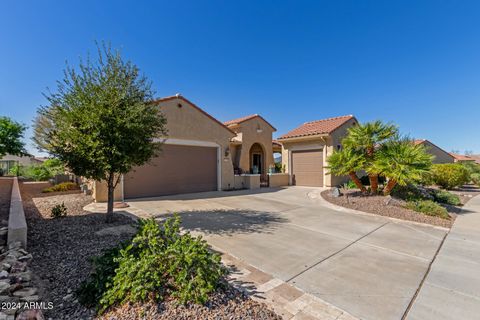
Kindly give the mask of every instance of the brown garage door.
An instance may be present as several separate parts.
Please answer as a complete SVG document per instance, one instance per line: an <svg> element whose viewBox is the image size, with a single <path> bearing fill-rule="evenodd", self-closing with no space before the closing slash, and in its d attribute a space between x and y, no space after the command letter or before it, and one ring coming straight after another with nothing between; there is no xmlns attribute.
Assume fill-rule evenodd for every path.
<svg viewBox="0 0 480 320"><path fill-rule="evenodd" d="M175 145L163 145L161 155L151 160L150 163L136 168L124 176L124 190L125 198L151 197L156 196L209 191L217 190L217 148L211 147L183 146Z"/></svg>
<svg viewBox="0 0 480 320"><path fill-rule="evenodd" d="M323 186L323 153L321 149L317 150L293 151L292 154L292 179L294 185L305 186Z"/></svg>

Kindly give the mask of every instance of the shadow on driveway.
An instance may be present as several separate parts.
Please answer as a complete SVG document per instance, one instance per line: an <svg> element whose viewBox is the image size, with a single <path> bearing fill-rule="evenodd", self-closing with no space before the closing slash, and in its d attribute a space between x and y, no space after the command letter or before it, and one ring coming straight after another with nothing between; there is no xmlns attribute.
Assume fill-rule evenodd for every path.
<svg viewBox="0 0 480 320"><path fill-rule="evenodd" d="M262 212L249 210L233 209L218 209L205 211L197 210L181 212L177 213L181 219L183 228L187 230L201 232L206 234L229 235L237 234L241 233L245 234L250 233L270 233L283 223L287 223L289 220L281 217L277 214L268 212ZM155 216L155 219L162 219L171 217L175 214L162 214Z"/></svg>

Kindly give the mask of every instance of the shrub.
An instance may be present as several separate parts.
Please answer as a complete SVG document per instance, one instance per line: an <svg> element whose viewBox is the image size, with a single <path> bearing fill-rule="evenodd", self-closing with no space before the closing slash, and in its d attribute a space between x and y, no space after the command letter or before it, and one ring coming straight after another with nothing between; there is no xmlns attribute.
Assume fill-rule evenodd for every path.
<svg viewBox="0 0 480 320"><path fill-rule="evenodd" d="M392 196L408 201L428 200L432 200L435 198L425 188L417 186L412 184L409 184L405 186L396 185L391 194Z"/></svg>
<svg viewBox="0 0 480 320"><path fill-rule="evenodd" d="M67 215L67 209L64 203L62 202L61 206L60 204L55 205L51 210L51 216L52 218L56 218L63 217Z"/></svg>
<svg viewBox="0 0 480 320"><path fill-rule="evenodd" d="M42 190L43 193L56 192L61 192L73 190L77 190L79 188L77 184L72 182L64 182Z"/></svg>
<svg viewBox="0 0 480 320"><path fill-rule="evenodd" d="M214 291L220 283L221 278L225 275L226 270L221 264L219 255L210 251L205 241L200 237L194 238L188 233L180 234L180 221L178 216L167 220L161 228L154 219L141 220L139 230L131 242L117 252L111 251L95 261L95 271L91 280L83 284L79 292L79 300L89 303L97 302L97 310L101 313L110 307L128 302L139 302L151 299L158 301L164 299L167 295L178 299L179 303L205 303L208 298L208 294Z"/></svg>
<svg viewBox="0 0 480 320"><path fill-rule="evenodd" d="M470 178L468 170L464 166L460 164L436 164L432 166L432 176L434 183L445 189L452 189L463 185L469 182Z"/></svg>
<svg viewBox="0 0 480 320"><path fill-rule="evenodd" d="M480 173L473 173L472 175L471 173L471 178L472 182L478 186L480 186Z"/></svg>
<svg viewBox="0 0 480 320"><path fill-rule="evenodd" d="M347 189L356 189L358 188L355 183L351 180L349 180L349 181L343 184L342 187L342 188Z"/></svg>
<svg viewBox="0 0 480 320"><path fill-rule="evenodd" d="M468 171L470 175L475 174L480 174L480 164L478 164L474 162L464 162L466 163L462 163L462 164Z"/></svg>
<svg viewBox="0 0 480 320"><path fill-rule="evenodd" d="M447 210L445 208L430 200L421 200L419 201L409 201L406 206L408 208L417 212L423 213L430 216L436 216L445 219L449 219L450 217L448 214Z"/></svg>
<svg viewBox="0 0 480 320"><path fill-rule="evenodd" d="M441 203L458 206L462 204L460 198L456 195L444 190L432 190L432 194L435 202Z"/></svg>

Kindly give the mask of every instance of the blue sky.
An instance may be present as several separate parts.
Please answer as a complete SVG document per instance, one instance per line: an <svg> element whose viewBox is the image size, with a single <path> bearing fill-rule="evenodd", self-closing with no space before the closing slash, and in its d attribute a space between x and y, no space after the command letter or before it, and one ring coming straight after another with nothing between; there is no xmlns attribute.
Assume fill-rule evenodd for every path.
<svg viewBox="0 0 480 320"><path fill-rule="evenodd" d="M95 40L111 42L112 46L121 49L124 57L135 62L152 81L158 97L181 93L221 121L254 113L260 113L277 128L279 136L303 122L352 113L361 121L380 119L397 123L403 132L417 138L426 138L447 150L471 150L480 154L480 1L472 1L150 1L6 1L0 2L0 112L30 126L38 106L46 102L42 95L48 87L54 88L56 79L61 79L65 61L76 65L79 57L95 50ZM29 149L36 154L34 147L29 142Z"/></svg>

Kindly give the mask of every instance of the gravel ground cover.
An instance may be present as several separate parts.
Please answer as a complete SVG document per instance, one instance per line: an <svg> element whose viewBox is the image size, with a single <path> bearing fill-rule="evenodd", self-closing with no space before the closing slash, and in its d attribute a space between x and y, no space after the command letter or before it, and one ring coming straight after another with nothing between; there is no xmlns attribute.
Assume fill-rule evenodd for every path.
<svg viewBox="0 0 480 320"><path fill-rule="evenodd" d="M429 224L449 228L451 227L455 219L458 208L452 206L446 209L449 210L450 219L443 219L438 217L425 215L403 207L406 204L404 200L396 199L387 204L387 198L383 196L379 195L364 196L357 190L347 190L342 197L333 197L330 190L324 190L321 194L324 199L334 204L348 208L361 211L399 219Z"/></svg>
<svg viewBox="0 0 480 320"><path fill-rule="evenodd" d="M7 226L8 224L8 219L10 204L11 191L12 191L13 178L4 177L0 177L0 226Z"/></svg>
<svg viewBox="0 0 480 320"><path fill-rule="evenodd" d="M82 281L88 278L91 268L90 257L100 255L102 251L130 238L130 234L122 232L111 232L111 230L123 230L132 223L131 219L118 214L114 222L106 224L104 214L92 214L81 209L93 200L89 197L77 192L41 194L47 183L21 183L20 186L29 229L28 230L29 251L34 256L30 267L38 279L36 279L43 301L53 301L54 309L44 310L45 318L60 319L94 319L94 312L80 305L76 299L74 293ZM180 306L173 301L166 301L160 304L149 303L123 306L110 311L100 319L268 319L280 319L277 315L268 309L265 305L252 300L229 285L224 289L219 289L205 306L194 305ZM52 219L49 214L53 205L64 203L68 211L67 217Z"/></svg>

